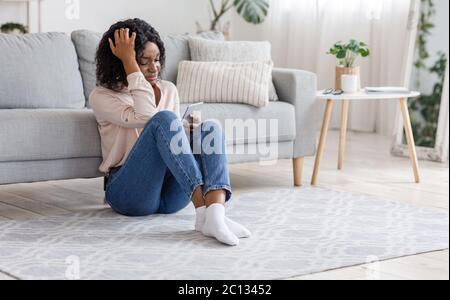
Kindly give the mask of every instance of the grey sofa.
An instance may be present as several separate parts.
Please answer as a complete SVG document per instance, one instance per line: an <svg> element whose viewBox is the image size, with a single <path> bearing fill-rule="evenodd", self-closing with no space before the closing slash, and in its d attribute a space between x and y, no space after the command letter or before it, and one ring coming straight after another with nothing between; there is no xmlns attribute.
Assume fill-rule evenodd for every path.
<svg viewBox="0 0 450 300"><path fill-rule="evenodd" d="M94 115L88 104L88 97L95 85L95 53L101 34L82 30L73 32L71 37L63 33L43 33L18 36L0 34L0 184L78 178L90 178L104 176L97 170L101 162L101 143ZM318 131L315 99L316 83L315 74L299 70L281 69L273 69L273 79L279 99L260 109L242 104L206 104L202 106L202 119L214 118L222 122L227 118L250 119L277 119L279 126L278 133L266 133L266 139L278 138L278 157L265 157L256 153L252 154L235 153L237 149L243 150L255 145L259 141L251 138L237 139L228 134L229 163L238 163L277 158L282 159L293 159L295 184L300 186L303 158L315 154L316 135ZM177 68L179 61L191 59L186 35L163 37L166 48L167 61L163 79L176 82ZM203 33L204 38L223 39L223 35L216 33Z"/></svg>

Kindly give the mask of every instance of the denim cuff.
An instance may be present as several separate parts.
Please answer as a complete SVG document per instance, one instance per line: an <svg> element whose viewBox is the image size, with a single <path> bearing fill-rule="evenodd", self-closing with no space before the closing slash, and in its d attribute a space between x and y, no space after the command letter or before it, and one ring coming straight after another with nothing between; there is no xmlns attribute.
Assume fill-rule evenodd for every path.
<svg viewBox="0 0 450 300"><path fill-rule="evenodd" d="M216 185L210 186L203 190L203 197L206 197L206 194L211 191L220 190L225 190L226 194L226 198L225 202L227 202L231 199L232 195L232 191L230 186L226 184L224 185Z"/></svg>
<svg viewBox="0 0 450 300"><path fill-rule="evenodd" d="M199 181L199 182L193 184L191 190L191 192L189 193L187 193L187 195L192 202L193 194L195 191L199 186L203 186L204 185L203 181Z"/></svg>

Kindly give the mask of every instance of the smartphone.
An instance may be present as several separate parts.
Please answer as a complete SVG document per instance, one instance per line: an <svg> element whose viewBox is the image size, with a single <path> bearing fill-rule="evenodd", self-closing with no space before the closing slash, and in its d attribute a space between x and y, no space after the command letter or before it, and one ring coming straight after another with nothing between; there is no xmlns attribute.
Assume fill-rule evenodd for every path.
<svg viewBox="0 0 450 300"><path fill-rule="evenodd" d="M197 102L199 103L190 104L186 109L183 115L182 119L187 119L195 110L200 105L204 104L204 102Z"/></svg>

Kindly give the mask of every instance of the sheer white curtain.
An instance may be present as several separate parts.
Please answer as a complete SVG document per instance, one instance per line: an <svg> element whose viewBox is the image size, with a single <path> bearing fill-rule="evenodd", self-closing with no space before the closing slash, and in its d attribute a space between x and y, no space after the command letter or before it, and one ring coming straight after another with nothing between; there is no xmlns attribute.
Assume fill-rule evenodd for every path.
<svg viewBox="0 0 450 300"><path fill-rule="evenodd" d="M338 41L346 41L353 37L369 44L373 55L368 59L359 59L357 63L361 66L362 85L402 85L403 76L402 71L407 48L407 27L410 4L410 0L272 0L268 18L263 25L263 38L272 42L274 66L304 69L317 73L319 88L334 87L336 59L326 53L333 44ZM372 132L376 131L386 135L393 133L397 108L397 102L378 102L354 102L350 103L349 122L349 129ZM335 128L339 128L340 114L340 109L335 109L331 126Z"/></svg>

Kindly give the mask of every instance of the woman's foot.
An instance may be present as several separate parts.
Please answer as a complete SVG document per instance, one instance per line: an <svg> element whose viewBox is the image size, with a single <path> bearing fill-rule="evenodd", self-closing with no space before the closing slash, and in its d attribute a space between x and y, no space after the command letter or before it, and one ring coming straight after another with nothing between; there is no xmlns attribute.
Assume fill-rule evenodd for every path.
<svg viewBox="0 0 450 300"><path fill-rule="evenodd" d="M206 208L204 212L204 223L200 231L206 236L215 238L219 241L223 243L228 245L235 246L239 244L239 240L237 236L232 232L230 230L225 222L225 207L221 204L215 203Z"/></svg>
<svg viewBox="0 0 450 300"><path fill-rule="evenodd" d="M231 232L239 238L247 238L251 236L251 232L246 228L240 224L230 219L225 216L225 223ZM203 206L196 209L196 215L195 230L201 232L204 224L205 222L205 214L206 208L207 207Z"/></svg>

